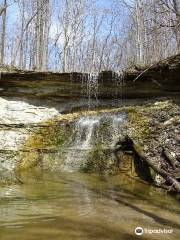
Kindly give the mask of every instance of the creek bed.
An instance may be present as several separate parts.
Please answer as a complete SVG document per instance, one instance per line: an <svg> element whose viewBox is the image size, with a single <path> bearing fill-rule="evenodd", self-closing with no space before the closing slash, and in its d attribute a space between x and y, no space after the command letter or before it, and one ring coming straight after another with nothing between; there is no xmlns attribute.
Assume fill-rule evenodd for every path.
<svg viewBox="0 0 180 240"><path fill-rule="evenodd" d="M24 184L0 186L0 240L62 240L69 240L73 239L84 240L96 239L101 240L121 240L138 239L133 230L139 226L150 229L173 229L173 233L165 234L151 234L145 233L142 239L157 239L160 237L173 240L179 239L180 233L180 221L179 217L180 209L177 197L169 195L163 190L149 185L141 181L138 181L125 175L111 176L103 176L91 174L79 173L59 173L42 172L38 171L19 175Z"/></svg>

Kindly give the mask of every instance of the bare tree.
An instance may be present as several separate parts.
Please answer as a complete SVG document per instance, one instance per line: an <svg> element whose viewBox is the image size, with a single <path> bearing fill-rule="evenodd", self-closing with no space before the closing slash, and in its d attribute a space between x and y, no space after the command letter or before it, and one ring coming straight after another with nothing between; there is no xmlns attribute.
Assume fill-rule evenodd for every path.
<svg viewBox="0 0 180 240"><path fill-rule="evenodd" d="M180 0L109 0L110 4L102 3L97 0L10 0L1 0L0 13L0 62L15 65L23 69L31 69L43 71L48 69L65 72L77 71L96 72L104 70L111 70L118 71L133 64L148 65L156 61L176 53L180 51ZM10 23L11 16L9 14L14 8L17 12L16 17L13 17L14 23Z"/></svg>
<svg viewBox="0 0 180 240"><path fill-rule="evenodd" d="M4 0L3 5L1 10L2 20L1 38L0 39L0 63L3 64L4 62L5 53L5 49L6 33L6 16L7 10L6 12L7 6L7 0Z"/></svg>

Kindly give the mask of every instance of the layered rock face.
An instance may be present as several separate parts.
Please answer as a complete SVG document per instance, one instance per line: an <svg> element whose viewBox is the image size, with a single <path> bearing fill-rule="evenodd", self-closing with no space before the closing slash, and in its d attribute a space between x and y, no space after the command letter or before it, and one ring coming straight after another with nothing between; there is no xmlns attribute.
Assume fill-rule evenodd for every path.
<svg viewBox="0 0 180 240"><path fill-rule="evenodd" d="M148 97L173 96L178 96L180 89L180 55L177 55L162 62L158 63L146 68L135 67L126 71L122 74L118 75L112 72L103 72L99 74L64 73L41 72L25 71L1 72L0 91L0 95L2 96L25 97L30 98L63 100L68 101L69 99L90 98L106 99L121 98L122 96L122 88L123 90L123 97L128 98L143 98Z"/></svg>
<svg viewBox="0 0 180 240"><path fill-rule="evenodd" d="M152 176L157 182L157 174L151 172L148 166L142 165L141 161L134 162L133 156L128 153L122 154L116 151L116 145L120 139L127 135L133 139L156 164L162 164L162 166L170 166L162 160L162 153L164 148L173 154L179 160L179 140L177 136L179 135L179 118L180 110L179 106L168 101L151 103L139 106L132 106L92 111L83 111L66 114L62 114L55 108L38 107L20 100L9 100L0 98L1 107L0 130L0 181L6 181L10 179L12 183L12 174L15 171L33 169L35 168L54 171L76 171L82 170L88 172L115 173L119 171L124 171L132 175L141 177L146 180ZM13 180L16 180L17 175L13 175Z"/></svg>
<svg viewBox="0 0 180 240"><path fill-rule="evenodd" d="M135 67L126 71L125 74L125 81L127 85L127 97L130 96L140 97L140 93L141 95L154 97L152 96L179 96L180 88L180 54L177 55L172 57L171 57L147 67Z"/></svg>
<svg viewBox="0 0 180 240"><path fill-rule="evenodd" d="M158 65L151 66L149 69L137 69L125 72L123 77L111 72L103 72L98 75L74 73L50 73L14 71L10 72L2 72L0 82L0 176L2 176L2 172L11 171L19 168L24 169L34 167L38 165L45 169L57 170L59 166L64 164L63 154L61 150L62 145L67 143L74 135L74 127L77 122L81 125L81 130L85 131L85 142L79 142L80 146L88 143L89 138L93 136L93 130L82 124L81 117L96 116L100 114L99 110L92 112L85 112L81 113L79 110L82 106L87 109L92 101L102 100L106 103L102 106L104 114L124 113L127 114L127 124L122 129L121 135L128 134L141 145L145 144L145 151L157 160L156 156L161 150L161 146L158 147L158 153L155 153L157 147L155 146L158 141L166 141L166 137L169 133L162 133L160 128L161 120L157 117L160 111L167 121L171 117L177 117L179 113L179 108L171 103L149 106L120 108L107 110L106 99L109 99L112 103L115 99L155 97L168 96L178 96L180 89L180 72L179 55ZM95 148L91 153L90 158L87 158L86 170L99 170L117 167L117 163L113 156L108 163L107 157L113 154L111 150L99 147L97 142ZM96 127L103 128L100 136L101 138L109 127L107 127L107 122L103 120L100 125L96 119L86 123ZM126 156L121 164L122 168L126 167L126 162L128 170L132 162L132 157ZM159 135L152 134L158 130ZM175 127L176 133L179 129ZM150 147L154 152L149 151ZM110 129L114 130L111 125ZM62 114L66 112L70 114Z"/></svg>
<svg viewBox="0 0 180 240"><path fill-rule="evenodd" d="M40 127L42 122L46 120L50 119L58 115L59 113L55 108L51 108L39 107L23 102L24 101L7 100L3 98L0 98L0 166L2 171L4 169L11 170L15 169L19 161L19 156L23 147L23 145L27 140L30 135Z"/></svg>
<svg viewBox="0 0 180 240"><path fill-rule="evenodd" d="M112 152L110 145L115 144L121 131L120 126L123 123L124 115L113 110L89 111L73 113L63 115L54 108L38 107L23 101L0 98L1 107L0 111L1 115L0 120L0 176L5 177L3 173L12 173L12 171L25 170L36 167L56 171L69 171L86 169L88 172L91 168L92 171L100 169L104 163L105 170L111 171L110 166L112 166L112 170L115 162L110 161L110 156ZM104 155L104 162L97 162L96 159L100 156ZM87 167L86 163L90 164Z"/></svg>

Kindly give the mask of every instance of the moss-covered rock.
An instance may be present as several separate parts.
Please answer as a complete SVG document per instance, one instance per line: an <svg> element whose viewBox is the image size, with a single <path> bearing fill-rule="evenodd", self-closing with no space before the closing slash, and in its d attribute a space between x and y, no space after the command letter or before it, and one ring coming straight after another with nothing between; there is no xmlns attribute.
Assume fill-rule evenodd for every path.
<svg viewBox="0 0 180 240"><path fill-rule="evenodd" d="M94 147L89 154L89 156L84 167L83 165L80 170L84 172L98 173L101 174L113 174L117 173L118 169L117 164L117 160L112 149L105 149L101 146L97 147Z"/></svg>
<svg viewBox="0 0 180 240"><path fill-rule="evenodd" d="M104 174L108 173L113 174L122 171L133 176L140 176L139 171L141 172L141 177L145 179L149 173L147 168L140 163L138 159L134 160L130 154L118 155L114 152L115 142L127 135L131 137L137 145L141 147L146 154L156 161L161 161L160 153L162 152L162 146L168 145L168 143L172 141L174 134L178 134L179 130L178 125L180 110L178 106L169 101L160 102L150 103L145 105L124 107L112 109L105 109L90 111L82 111L61 115L54 116L50 119L32 124L26 124L19 122L14 125L1 125L1 128L12 131L13 127L17 133L23 132L25 137L21 144L16 148L8 149L3 149L0 155L1 166L14 166L16 170L25 170L35 168L39 168L57 171L64 171L64 165L71 164L71 170L76 169L87 172L98 172ZM67 162L67 151L69 151L70 143L74 141L75 133L75 126L78 120L86 117L91 118L97 117L101 119L96 131L93 135L93 144L90 150L86 151L86 156L82 165L76 164L76 156ZM120 126L120 131L114 132L113 127L114 121L119 115L123 117L123 122ZM156 174L150 174L156 179ZM112 143L114 140L114 146Z"/></svg>

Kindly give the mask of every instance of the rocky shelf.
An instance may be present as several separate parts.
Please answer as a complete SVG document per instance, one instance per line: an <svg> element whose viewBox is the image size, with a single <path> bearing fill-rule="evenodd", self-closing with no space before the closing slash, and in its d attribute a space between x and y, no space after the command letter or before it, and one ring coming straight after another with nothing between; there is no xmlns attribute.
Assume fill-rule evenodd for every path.
<svg viewBox="0 0 180 240"><path fill-rule="evenodd" d="M179 180L179 151L180 107L172 101L160 101L154 100L147 104L140 100L141 104L131 105L126 107L121 105L115 108L109 108L106 101L108 98L111 102L117 99L137 98L138 99L165 96L169 98L175 97L179 97L180 87L180 54L166 60L145 68L137 67L128 70L121 76L111 72L103 72L98 75L93 75L78 73L60 73L44 72L22 71L16 69L6 70L2 70L0 82L0 170L1 182L10 177L17 179L13 173L23 169L35 168L37 167L56 171L61 169L63 162L63 157L62 146L70 140L73 136L75 122L80 118L86 116L99 116L99 114L120 114L125 113L127 118L122 127L117 144L123 141L124 137L128 135L135 145L140 147L139 160L135 159L132 150L123 152L118 150L114 144L114 148L103 148L97 145L91 153L92 157L87 159L87 163L84 170L89 171L114 173L118 171L124 171L132 176L137 176L144 179L173 190L173 186L169 186L163 178L150 166L146 164L142 164L142 157L152 160L154 164L159 166L172 176ZM104 105L92 111L85 110L88 106L88 98L97 98L104 101ZM103 137L112 128L108 126L108 120L102 123L97 125ZM90 130L86 129L87 139L84 140L89 141ZM89 77L92 82L92 86L87 85ZM81 128L88 127L82 124ZM85 106L82 111L80 106Z"/></svg>
<svg viewBox="0 0 180 240"><path fill-rule="evenodd" d="M99 75L93 76L83 73L63 73L43 72L25 71L14 69L10 71L1 67L0 96L28 97L29 98L58 99L87 98L87 92L84 88L88 78L97 78L98 84L96 89L92 89L92 98L97 97L100 99L111 99L115 97L122 97L122 93L124 98L142 98L149 97L172 96L178 96L180 89L180 54L172 57L148 67L143 67L136 66L130 69L128 69L120 76L110 71L100 73ZM97 94L93 94L95 90Z"/></svg>

